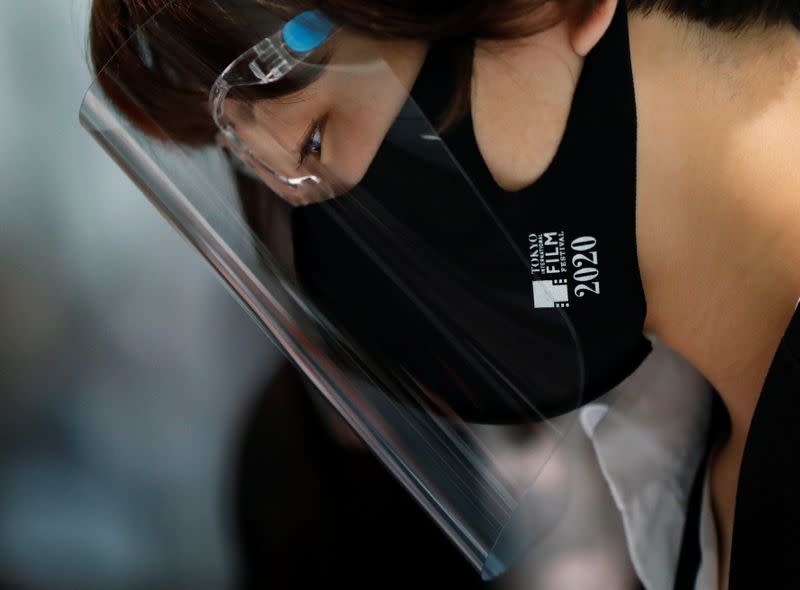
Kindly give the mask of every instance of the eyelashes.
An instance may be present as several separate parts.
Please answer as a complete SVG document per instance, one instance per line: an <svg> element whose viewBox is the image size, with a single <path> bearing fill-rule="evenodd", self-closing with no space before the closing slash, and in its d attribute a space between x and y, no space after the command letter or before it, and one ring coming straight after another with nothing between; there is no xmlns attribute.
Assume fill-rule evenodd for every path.
<svg viewBox="0 0 800 590"><path fill-rule="evenodd" d="M306 134L298 151L298 168L302 166L306 161L308 157L313 155L317 157L321 154L322 146L322 135L325 121L317 119L312 122Z"/></svg>

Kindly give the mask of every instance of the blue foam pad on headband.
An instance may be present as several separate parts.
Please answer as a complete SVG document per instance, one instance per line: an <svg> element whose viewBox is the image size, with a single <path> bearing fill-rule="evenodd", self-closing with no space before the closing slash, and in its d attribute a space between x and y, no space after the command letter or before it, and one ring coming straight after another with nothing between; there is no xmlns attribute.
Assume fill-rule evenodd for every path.
<svg viewBox="0 0 800 590"><path fill-rule="evenodd" d="M314 50L327 40L333 29L333 24L317 11L306 11L296 16L283 27L283 40L289 49L298 53L305 53Z"/></svg>

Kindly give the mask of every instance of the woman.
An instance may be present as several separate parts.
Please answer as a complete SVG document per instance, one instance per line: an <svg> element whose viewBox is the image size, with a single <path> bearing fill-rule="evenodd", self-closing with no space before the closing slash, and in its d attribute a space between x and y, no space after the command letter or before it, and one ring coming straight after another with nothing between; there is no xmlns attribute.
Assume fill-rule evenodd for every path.
<svg viewBox="0 0 800 590"><path fill-rule="evenodd" d="M749 471L764 437L750 425L761 399L790 403L789 392L798 386L796 305L800 292L800 176L796 171L800 150L793 134L800 130L800 42L794 25L800 6L793 2L632 2L624 8L614 0L562 2L263 2L297 27L284 30L283 41L314 58L272 84L256 37L231 54L229 41L253 22L212 3L191 7L179 1L164 8L174 36L190 38L215 79L200 81L173 67L158 69L160 54L147 36L115 55L134 29L167 3L94 0L91 38L93 63L98 67L113 57L130 93L106 92L145 134L170 136L189 146L221 141L243 167L239 189L251 224L333 321L383 363L400 362L418 370L419 385L464 418L487 422L507 420L502 397L473 399L470 390L492 389L492 377L469 362L458 363L461 341L484 343L493 363L514 377L513 390L537 389L543 371L556 394L535 397L535 413L553 416L578 406L566 377L564 355L547 356L532 370L530 356L519 353L535 320L519 301L511 258L502 258L496 245L506 238L529 257L534 309L566 309L567 325L580 350L582 402L600 396L631 375L650 351L649 338L658 338L687 359L709 381L725 405L727 425L710 444L707 481L717 536L719 587L742 587L752 579L745 555L777 541L749 515L758 503ZM442 252L457 271L468 268L495 290L483 300L454 303L451 341L419 329L416 309L374 310L375 301L391 301L390 285L382 286L373 262L352 248L362 239L378 239L363 227L386 209ZM492 212L492 226L460 200L446 201L452 175L403 174L414 156L423 171L446 152L465 172ZM396 132L410 93L415 115L435 121L440 134L417 134L412 150ZM459 286L418 270L417 285L440 280L425 296L442 307L455 299ZM389 199L401 178L405 195L436 195L435 199ZM384 257L407 256L408 243L385 245ZM359 186L379 196L368 203L348 196ZM427 135L445 147L428 155L419 139ZM780 568L790 563L775 552L758 563ZM307 23L289 20L305 9L318 9ZM144 104L150 119L137 117L130 103ZM758 576L786 575L787 569L762 569ZM460 212L457 223L440 222L451 210ZM265 205L265 189L283 198ZM364 73L376 54L384 65ZM282 201L295 206L288 220ZM551 338L565 349L565 335ZM442 207L432 214L430 200ZM773 463L781 449L770 449Z"/></svg>

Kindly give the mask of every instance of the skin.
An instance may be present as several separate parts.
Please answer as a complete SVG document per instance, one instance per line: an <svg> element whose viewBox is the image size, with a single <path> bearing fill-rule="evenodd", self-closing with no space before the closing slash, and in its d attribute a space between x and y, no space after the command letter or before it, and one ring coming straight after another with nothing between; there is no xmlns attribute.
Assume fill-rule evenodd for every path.
<svg viewBox="0 0 800 590"><path fill-rule="evenodd" d="M720 588L726 588L738 474L749 425L768 369L800 295L800 113L800 39L791 26L753 27L735 35L654 13L628 15L638 123L637 233L639 260L648 307L645 328L688 359L718 390L731 417L732 433L726 441L716 441L711 466L711 487L720 554ZM480 43L476 49L472 90L473 116L479 148L497 183L508 190L521 189L537 179L553 159L564 130L574 90L586 55L608 29L617 0L604 0L587 20L567 21L522 40ZM355 73L327 77L303 92L302 100L282 99L280 123L275 123L276 104L262 105L251 132L263 138L265 128L290 153L313 119L325 118L321 153L313 155L303 168L331 179L332 190L300 194L275 187L294 204L327 198L359 181L425 58L425 44L412 42L379 43L376 49L389 67L367 76ZM340 63L369 62L374 53L354 40L353 53L337 56Z"/></svg>

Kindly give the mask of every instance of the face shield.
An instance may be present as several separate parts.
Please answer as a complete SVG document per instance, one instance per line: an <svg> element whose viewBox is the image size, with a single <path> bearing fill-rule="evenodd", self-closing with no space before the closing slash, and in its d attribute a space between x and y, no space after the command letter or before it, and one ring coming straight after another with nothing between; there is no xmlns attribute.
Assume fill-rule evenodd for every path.
<svg viewBox="0 0 800 590"><path fill-rule="evenodd" d="M586 369L584 344L578 336L581 315L567 312L599 291L596 235L537 225L535 209L520 227L505 200L484 193L482 181L442 137L437 120L443 108L438 96L449 85L427 58L426 46L379 41L316 12L290 14L248 0L194 0L191 10L199 22L176 27L180 3L167 6L138 28L98 74L81 105L80 121L173 225L200 252L267 335L302 372L488 580L503 572L526 550L545 539L570 501L570 483L564 478L538 480L585 399ZM530 449L523 466L506 461L523 438ZM219 31L204 35L204 15L214 15Z"/></svg>

